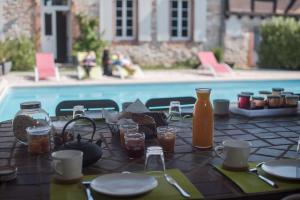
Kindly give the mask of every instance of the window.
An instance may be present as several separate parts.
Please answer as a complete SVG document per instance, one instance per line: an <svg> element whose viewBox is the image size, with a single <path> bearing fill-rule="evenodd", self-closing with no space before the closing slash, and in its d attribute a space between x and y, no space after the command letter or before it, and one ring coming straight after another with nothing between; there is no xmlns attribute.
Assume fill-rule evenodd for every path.
<svg viewBox="0 0 300 200"><path fill-rule="evenodd" d="M46 12L45 17L45 35L50 36L52 35L52 16L51 14L47 14Z"/></svg>
<svg viewBox="0 0 300 200"><path fill-rule="evenodd" d="M171 35L172 39L177 40L188 40L190 36L190 24L191 4L190 0L171 0L171 23L170 21L171 29Z"/></svg>
<svg viewBox="0 0 300 200"><path fill-rule="evenodd" d="M134 0L116 0L116 18L115 16L116 22L116 32L115 32L117 39L124 40L132 40L134 37L134 23L135 23L134 19L135 13L134 4Z"/></svg>
<svg viewBox="0 0 300 200"><path fill-rule="evenodd" d="M44 0L44 4L45 6L50 5L68 5L68 0Z"/></svg>

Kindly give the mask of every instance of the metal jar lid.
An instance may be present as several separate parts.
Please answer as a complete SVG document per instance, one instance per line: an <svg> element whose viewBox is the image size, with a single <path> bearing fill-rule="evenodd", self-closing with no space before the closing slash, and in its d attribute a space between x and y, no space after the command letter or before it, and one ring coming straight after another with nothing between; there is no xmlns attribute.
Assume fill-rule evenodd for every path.
<svg viewBox="0 0 300 200"><path fill-rule="evenodd" d="M280 92L284 91L284 88L272 88L272 91Z"/></svg>
<svg viewBox="0 0 300 200"><path fill-rule="evenodd" d="M23 109L36 109L41 108L41 102L37 101L31 101L29 102L24 102L20 104L20 108Z"/></svg>
<svg viewBox="0 0 300 200"><path fill-rule="evenodd" d="M238 97L246 97L250 98L252 96L248 94L238 94Z"/></svg>
<svg viewBox="0 0 300 200"><path fill-rule="evenodd" d="M286 99L299 99L299 96L297 95L290 95L286 96Z"/></svg>
<svg viewBox="0 0 300 200"><path fill-rule="evenodd" d="M241 94L246 95L253 96L255 94L252 92L241 92Z"/></svg>
<svg viewBox="0 0 300 200"><path fill-rule="evenodd" d="M259 91L259 94L269 95L273 93L269 91Z"/></svg>
<svg viewBox="0 0 300 200"><path fill-rule="evenodd" d="M253 99L251 100L264 100L264 97L257 96L255 96L251 98Z"/></svg>

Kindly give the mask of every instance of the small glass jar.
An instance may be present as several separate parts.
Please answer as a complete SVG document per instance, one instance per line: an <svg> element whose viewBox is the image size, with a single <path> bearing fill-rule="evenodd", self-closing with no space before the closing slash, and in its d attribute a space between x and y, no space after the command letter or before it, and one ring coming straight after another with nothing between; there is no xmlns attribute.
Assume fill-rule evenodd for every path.
<svg viewBox="0 0 300 200"><path fill-rule="evenodd" d="M30 127L26 128L28 140L28 152L31 154L41 154L48 153L50 150L50 137L51 127L49 126L41 126L37 127Z"/></svg>
<svg viewBox="0 0 300 200"><path fill-rule="evenodd" d="M284 90L284 88L272 88L272 95L278 95L279 96Z"/></svg>
<svg viewBox="0 0 300 200"><path fill-rule="evenodd" d="M250 109L251 104L250 99L250 95L243 94L239 94L238 97L238 107L244 109Z"/></svg>
<svg viewBox="0 0 300 200"><path fill-rule="evenodd" d="M133 124L133 123L131 124L123 124L119 126L120 134L120 142L122 147L125 147L125 135L128 133L137 133L138 131L138 124Z"/></svg>
<svg viewBox="0 0 300 200"><path fill-rule="evenodd" d="M51 127L51 120L47 112L41 108L41 103L37 101L32 101L34 102L25 102L20 104L20 106L21 110L17 112L14 118L13 123L13 129L14 135L18 140L19 141L24 144L27 144L27 135L26 128L30 127L49 126Z"/></svg>
<svg viewBox="0 0 300 200"><path fill-rule="evenodd" d="M272 95L272 92L268 91L259 91L259 95L265 98L264 99L266 102L267 100L268 95Z"/></svg>
<svg viewBox="0 0 300 200"><path fill-rule="evenodd" d="M268 98L268 108L280 108L281 106L281 97L277 95L269 95Z"/></svg>
<svg viewBox="0 0 300 200"><path fill-rule="evenodd" d="M157 138L160 145L163 149L163 151L168 152L174 152L175 143L176 137L176 128L166 127L158 127L157 130Z"/></svg>
<svg viewBox="0 0 300 200"><path fill-rule="evenodd" d="M290 95L285 97L286 105L285 103L286 107L296 107L298 106L299 96L297 95Z"/></svg>
<svg viewBox="0 0 300 200"><path fill-rule="evenodd" d="M264 97L257 96L253 96L255 97L252 97L251 106L252 109L264 109L266 103Z"/></svg>

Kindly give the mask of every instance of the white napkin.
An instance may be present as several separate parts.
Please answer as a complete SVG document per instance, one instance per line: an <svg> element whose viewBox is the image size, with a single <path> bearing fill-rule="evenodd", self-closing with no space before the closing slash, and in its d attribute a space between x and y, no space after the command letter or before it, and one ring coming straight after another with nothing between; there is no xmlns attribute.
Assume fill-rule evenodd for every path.
<svg viewBox="0 0 300 200"><path fill-rule="evenodd" d="M125 109L125 112L137 113L141 113L150 112L144 104L138 99L133 103L131 104Z"/></svg>

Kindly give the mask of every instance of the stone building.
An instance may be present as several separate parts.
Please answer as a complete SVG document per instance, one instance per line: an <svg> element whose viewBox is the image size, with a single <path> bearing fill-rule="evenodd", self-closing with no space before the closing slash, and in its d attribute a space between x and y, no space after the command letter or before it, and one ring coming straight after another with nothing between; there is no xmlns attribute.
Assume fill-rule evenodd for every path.
<svg viewBox="0 0 300 200"><path fill-rule="evenodd" d="M58 62L66 62L71 60L72 43L78 35L78 29L74 15L78 13L83 13L90 16L95 17L99 20L99 34L101 33L103 40L107 41L112 51L118 51L131 56L134 61L141 64L152 65L162 64L167 65L194 57L198 51L205 49L209 49L220 45L221 41L222 17L222 1L218 0L0 0L0 37L16 37L22 35L28 36L34 38L36 42L36 46L39 51L50 52L54 54Z"/></svg>
<svg viewBox="0 0 300 200"><path fill-rule="evenodd" d="M72 44L79 35L75 15L81 13L98 19L99 23L98 31L103 40L107 41L111 50L121 52L130 56L137 63L144 65L158 65L162 64L167 66L179 61L195 58L197 53L202 50L209 50L215 47L223 46L225 50L225 61L240 67L255 66L257 58L256 50L259 43L259 27L261 23L273 16L299 16L300 0L0 0L0 38L15 37L22 35L34 38L38 51L50 52L54 54L58 62L71 62Z"/></svg>

